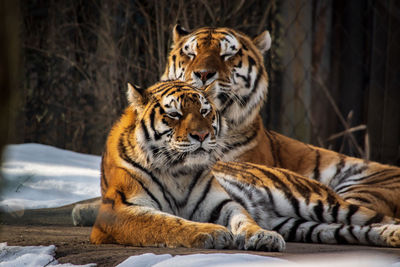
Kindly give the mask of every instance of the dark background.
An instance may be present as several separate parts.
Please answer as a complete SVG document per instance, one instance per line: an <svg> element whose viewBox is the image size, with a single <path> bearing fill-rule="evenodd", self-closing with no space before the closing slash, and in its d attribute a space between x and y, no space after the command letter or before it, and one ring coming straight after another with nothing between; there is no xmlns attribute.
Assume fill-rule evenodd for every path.
<svg viewBox="0 0 400 267"><path fill-rule="evenodd" d="M274 1L228 0L214 1L202 0L150 1L74 0L69 1L41 0L36 1L20 0L15 12L7 14L11 21L6 19L2 29L19 33L20 45L15 44L18 38L13 35L8 44L14 55L20 55L18 84L2 87L2 95L10 88L19 100L12 110L16 122L6 122L8 141L13 143L36 142L87 153L101 154L109 128L126 105L125 94L127 81L147 87L157 81L162 74L171 39L172 26L179 20L187 30L203 26L227 26L254 36L266 29L270 31L273 42L265 60L270 79L268 102L262 113L266 127L300 140L356 156L400 166L400 2L395 0L370 1L364 0L298 0ZM8 60L1 73L13 69L18 59ZM3 54L10 55L7 51L1 48Z"/></svg>

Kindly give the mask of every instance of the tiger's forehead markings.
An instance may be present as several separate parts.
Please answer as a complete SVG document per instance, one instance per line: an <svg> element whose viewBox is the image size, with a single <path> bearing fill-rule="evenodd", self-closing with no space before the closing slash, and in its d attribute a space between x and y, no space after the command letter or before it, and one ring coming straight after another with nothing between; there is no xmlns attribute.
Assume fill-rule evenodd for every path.
<svg viewBox="0 0 400 267"><path fill-rule="evenodd" d="M199 47L198 42L200 42L204 45L211 45L214 41L221 49L220 53L222 54L232 52L236 52L240 47L239 41L234 34L224 30L220 31L216 30L213 28L206 28L208 29L203 29L198 32L196 32L187 40L185 44L186 50L190 47L190 48Z"/></svg>
<svg viewBox="0 0 400 267"><path fill-rule="evenodd" d="M165 108L173 108L177 110L179 110L188 102L204 104L203 102L208 102L205 98L201 93L196 91L189 87L182 87L178 88L170 88L174 90L167 90L167 94L163 93L162 99L162 103Z"/></svg>
<svg viewBox="0 0 400 267"><path fill-rule="evenodd" d="M176 96L172 95L170 96L168 96L164 97L162 102L163 106L167 109L173 109L179 111L181 108L181 103L176 98Z"/></svg>

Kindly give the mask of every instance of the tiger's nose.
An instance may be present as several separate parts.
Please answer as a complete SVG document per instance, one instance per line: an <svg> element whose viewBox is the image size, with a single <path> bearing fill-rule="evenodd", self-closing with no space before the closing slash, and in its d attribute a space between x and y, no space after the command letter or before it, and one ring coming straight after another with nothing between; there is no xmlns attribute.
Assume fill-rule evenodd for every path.
<svg viewBox="0 0 400 267"><path fill-rule="evenodd" d="M215 71L195 71L194 73L196 77L197 77L205 84L207 80L211 79L216 73Z"/></svg>
<svg viewBox="0 0 400 267"><path fill-rule="evenodd" d="M197 131L193 131L193 132L189 134L192 138L200 142L202 142L209 136L209 132L207 131L200 131L202 132Z"/></svg>

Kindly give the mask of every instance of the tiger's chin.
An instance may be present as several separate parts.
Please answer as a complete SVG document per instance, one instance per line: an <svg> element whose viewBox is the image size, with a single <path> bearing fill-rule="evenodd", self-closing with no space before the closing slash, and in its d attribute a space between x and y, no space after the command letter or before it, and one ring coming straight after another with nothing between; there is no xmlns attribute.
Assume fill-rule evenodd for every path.
<svg viewBox="0 0 400 267"><path fill-rule="evenodd" d="M212 152L214 151L208 151L201 147L191 152L187 153L186 154L182 161L182 165L189 168L194 169L205 168L209 168L217 161L216 158L215 153Z"/></svg>

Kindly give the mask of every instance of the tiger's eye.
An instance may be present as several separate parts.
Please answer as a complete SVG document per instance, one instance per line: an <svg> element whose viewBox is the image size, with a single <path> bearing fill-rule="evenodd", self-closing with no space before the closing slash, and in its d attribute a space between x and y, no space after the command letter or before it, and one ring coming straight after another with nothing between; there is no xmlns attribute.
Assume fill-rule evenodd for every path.
<svg viewBox="0 0 400 267"><path fill-rule="evenodd" d="M171 117L177 118L181 117L181 114L177 112L172 112L167 114Z"/></svg>
<svg viewBox="0 0 400 267"><path fill-rule="evenodd" d="M223 54L225 55L221 55L221 58L224 60L226 60L232 57L234 55L232 54Z"/></svg>

